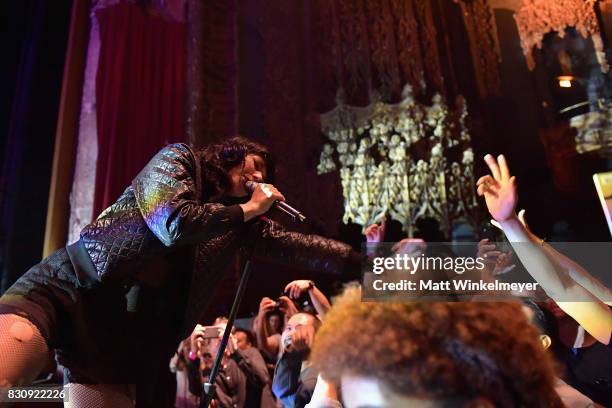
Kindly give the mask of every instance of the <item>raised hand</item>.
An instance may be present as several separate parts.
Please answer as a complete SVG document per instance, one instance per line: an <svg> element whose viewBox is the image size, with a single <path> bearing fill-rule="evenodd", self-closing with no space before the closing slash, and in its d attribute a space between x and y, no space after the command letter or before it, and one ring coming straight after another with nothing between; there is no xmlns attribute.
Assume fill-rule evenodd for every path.
<svg viewBox="0 0 612 408"><path fill-rule="evenodd" d="M479 241L478 246L477 257L485 258L485 263L489 263L493 264L496 263L496 259L503 253L498 250L495 244L489 242L489 239L483 239Z"/></svg>
<svg viewBox="0 0 612 408"><path fill-rule="evenodd" d="M298 313L298 310L294 303L289 297L285 296L280 296L279 299L280 304L279 308L283 314L284 314L286 319L288 319L295 314Z"/></svg>
<svg viewBox="0 0 612 408"><path fill-rule="evenodd" d="M515 217L515 210L518 199L515 176L510 176L509 169L505 157L500 154L496 160L492 155L488 154L485 157L485 161L491 171L491 175L487 175L480 178L477 182L477 192L479 196L484 196L488 210L493 218L499 222L503 222L511 218Z"/></svg>
<svg viewBox="0 0 612 408"><path fill-rule="evenodd" d="M405 238L393 245L392 249L393 253L400 254L406 254L411 257L416 257L425 252L427 245L425 241L419 238Z"/></svg>
<svg viewBox="0 0 612 408"><path fill-rule="evenodd" d="M478 248L477 257L483 258L492 275L498 275L510 265L513 257L513 251L504 252L500 251L494 243L490 243L488 239L484 239L478 242Z"/></svg>
<svg viewBox="0 0 612 408"><path fill-rule="evenodd" d="M311 285L310 286L311 280L294 280L285 286L284 293L288 293L290 298L297 299L301 296L302 293L307 291L310 289Z"/></svg>
<svg viewBox="0 0 612 408"><path fill-rule="evenodd" d="M189 358L193 360L197 357L201 357L200 356L204 348L205 338L204 336L205 328L202 324L197 324L190 336L189 340L190 348Z"/></svg>
<svg viewBox="0 0 612 408"><path fill-rule="evenodd" d="M383 218L380 222L370 225L365 229L364 234L366 237L368 243L378 243L384 240L386 224L386 220Z"/></svg>
<svg viewBox="0 0 612 408"><path fill-rule="evenodd" d="M258 314L261 316L265 316L269 312L273 311L276 306L276 302L270 298L268 297L263 297L261 301L260 302L259 310Z"/></svg>
<svg viewBox="0 0 612 408"><path fill-rule="evenodd" d="M289 351L302 351L309 350L312 346L314 339L315 331L313 326L297 326L291 335L292 339L291 346L286 349Z"/></svg>

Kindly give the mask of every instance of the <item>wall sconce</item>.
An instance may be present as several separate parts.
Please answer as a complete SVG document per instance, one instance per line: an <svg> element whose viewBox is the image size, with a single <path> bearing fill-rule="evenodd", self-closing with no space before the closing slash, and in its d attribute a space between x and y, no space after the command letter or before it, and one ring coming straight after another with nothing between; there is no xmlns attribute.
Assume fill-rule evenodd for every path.
<svg viewBox="0 0 612 408"><path fill-rule="evenodd" d="M558 82L559 87L562 88L571 88L572 86L572 81L574 80L574 76L565 75L563 76L559 76L556 78Z"/></svg>

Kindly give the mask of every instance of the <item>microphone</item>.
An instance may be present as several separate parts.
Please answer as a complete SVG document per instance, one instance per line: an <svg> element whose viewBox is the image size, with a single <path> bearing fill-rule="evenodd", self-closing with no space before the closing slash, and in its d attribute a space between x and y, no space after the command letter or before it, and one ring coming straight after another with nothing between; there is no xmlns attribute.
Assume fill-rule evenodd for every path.
<svg viewBox="0 0 612 408"><path fill-rule="evenodd" d="M300 211L290 206L290 205L283 201L276 200L273 205L276 208L282 211L291 216L294 220L298 220L303 223L306 219L306 218ZM251 195L257 187L261 184L253 181L247 181L245 184L246 189Z"/></svg>

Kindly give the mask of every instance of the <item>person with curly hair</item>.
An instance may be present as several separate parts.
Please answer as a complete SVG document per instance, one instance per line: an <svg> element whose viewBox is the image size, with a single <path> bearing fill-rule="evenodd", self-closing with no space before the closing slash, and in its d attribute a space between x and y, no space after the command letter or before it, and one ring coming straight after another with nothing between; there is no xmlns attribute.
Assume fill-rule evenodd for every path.
<svg viewBox="0 0 612 408"><path fill-rule="evenodd" d="M375 303L361 302L359 288L350 287L335 301L315 339L311 360L326 381L339 385L343 405L349 408L370 407L563 407L554 389L554 363L539 343L537 330L530 324L518 303L452 302L412 302L405 303L385 302Z"/></svg>
<svg viewBox="0 0 612 408"><path fill-rule="evenodd" d="M185 144L172 144L161 149L134 179L119 198L82 231L77 242L55 252L25 273L0 299L0 400L3 388L30 384L55 354L59 363L66 368L65 379L70 384L70 405L130 407L136 404L148 407L172 404L173 396L165 391L173 385L166 365L179 341L188 335L202 315L229 265L235 264L235 258L257 257L303 268L341 274L347 269L358 268L359 256L347 245L318 236L288 232L277 223L262 217L282 195L272 184L262 184L272 180L274 162L266 147L242 137L234 137L202 149L194 149ZM249 195L245 185L247 181L262 183Z"/></svg>

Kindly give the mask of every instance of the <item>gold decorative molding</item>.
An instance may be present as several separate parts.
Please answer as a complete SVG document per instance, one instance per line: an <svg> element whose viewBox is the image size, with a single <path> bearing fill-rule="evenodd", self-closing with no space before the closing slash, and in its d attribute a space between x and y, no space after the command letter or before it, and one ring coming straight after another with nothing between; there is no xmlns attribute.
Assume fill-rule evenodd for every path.
<svg viewBox="0 0 612 408"><path fill-rule="evenodd" d="M351 0L312 0L313 22L318 61L327 81L335 85L334 90L342 89L345 100L360 106L372 101L371 92L376 92L387 102L400 100L403 83L410 83L417 97L431 96L435 92L444 93L445 89L435 16L435 2L419 0L356 1Z"/></svg>
<svg viewBox="0 0 612 408"><path fill-rule="evenodd" d="M324 145L317 170L320 175L339 169L344 201L343 223L351 221L364 227L378 221L384 216L400 221L405 231L412 235L412 229L417 220L429 217L438 220L443 231L448 234L453 221L463 219L474 222L474 211L477 206L474 185L473 163L474 159L466 123L467 109L464 99L459 97L456 110L449 110L439 93L434 96L431 105L421 104L414 99L411 86L406 86L402 94L404 98L399 104L386 104L379 100L366 107L358 107L341 104L331 111L321 115L322 130L331 142ZM425 154L414 154L414 150L421 150Z"/></svg>
<svg viewBox="0 0 612 408"><path fill-rule="evenodd" d="M527 61L528 68L532 71L535 66L533 51L534 47L540 49L545 35L554 30L562 39L565 35L565 28L574 27L585 38L592 38L597 58L603 73L609 72L609 65L606 59L598 22L595 12L595 6L598 0L524 0L523 5L515 14L515 18L521 40L521 45Z"/></svg>

